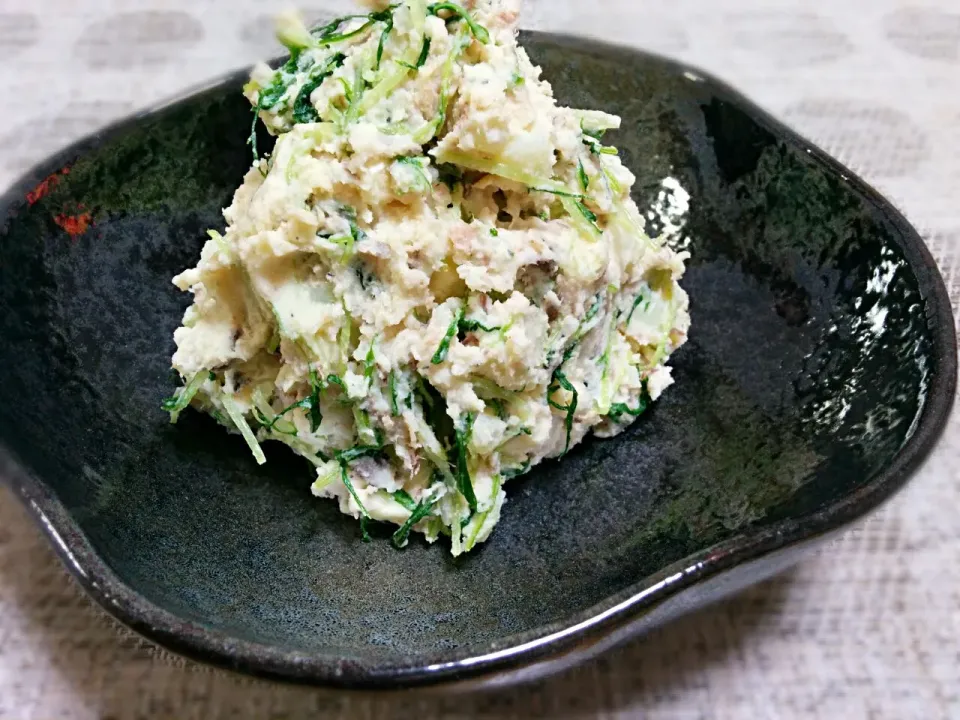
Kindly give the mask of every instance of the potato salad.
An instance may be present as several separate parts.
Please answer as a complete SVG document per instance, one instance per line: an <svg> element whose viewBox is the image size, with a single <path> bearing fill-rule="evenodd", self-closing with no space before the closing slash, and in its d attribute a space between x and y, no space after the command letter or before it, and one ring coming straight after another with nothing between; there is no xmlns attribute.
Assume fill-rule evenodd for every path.
<svg viewBox="0 0 960 720"><path fill-rule="evenodd" d="M487 540L503 512L510 481L547 459L563 457L590 433L607 438L624 431L672 382L667 360L687 340L689 299L678 284L687 257L646 234L644 221L630 194L635 178L603 138L621 119L600 111L561 107L516 38L520 0L463 0L462 4L406 0L392 4L367 2L363 11L309 30L295 14L279 18L278 35L291 54L281 67L256 66L244 91L254 110L253 163L225 214L226 230L211 230L197 266L173 278L176 286L195 297L175 335L174 365L184 383L164 405L174 421L190 405L244 438L258 464L266 462L264 443L283 443L313 464L312 495L337 501L342 512L359 519L363 539L372 520L397 526L392 543L403 548L414 531L432 542L445 535L456 556ZM261 121L277 140L268 157L258 151L255 129Z"/></svg>

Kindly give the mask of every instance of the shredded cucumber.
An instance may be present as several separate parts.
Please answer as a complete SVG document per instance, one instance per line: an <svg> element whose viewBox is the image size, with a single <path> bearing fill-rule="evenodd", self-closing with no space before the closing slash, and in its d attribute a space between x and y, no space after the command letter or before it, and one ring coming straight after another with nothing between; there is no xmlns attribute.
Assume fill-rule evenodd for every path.
<svg viewBox="0 0 960 720"><path fill-rule="evenodd" d="M258 464L263 466L266 462L266 458L255 436L246 420L242 411L231 395L224 393L220 398L222 404L229 417L246 442Z"/></svg>

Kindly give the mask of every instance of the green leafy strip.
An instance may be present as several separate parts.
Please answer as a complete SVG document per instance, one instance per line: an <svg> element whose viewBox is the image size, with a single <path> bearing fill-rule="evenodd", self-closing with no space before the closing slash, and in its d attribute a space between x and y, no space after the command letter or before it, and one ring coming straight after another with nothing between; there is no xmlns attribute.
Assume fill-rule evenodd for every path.
<svg viewBox="0 0 960 720"><path fill-rule="evenodd" d="M324 27L315 30L311 33L321 45L327 46L353 38L364 33L378 22L393 24L392 11L395 6L367 15L351 15L336 19ZM337 32L344 23L356 19L366 19L365 23L352 31L341 33Z"/></svg>
<svg viewBox="0 0 960 720"><path fill-rule="evenodd" d="M577 172L580 185L583 191L586 192L589 188L589 178L583 165L582 161L578 161L578 168Z"/></svg>
<svg viewBox="0 0 960 720"><path fill-rule="evenodd" d="M372 379L377 369L377 364L376 362L374 341L371 341L367 354L364 361L364 377L369 380Z"/></svg>
<svg viewBox="0 0 960 720"><path fill-rule="evenodd" d="M308 397L289 406L278 413L272 420L268 420L259 410L254 409L254 415L263 428L269 432L277 431L286 434L297 435L295 427L290 431L277 430L277 423L296 409L301 409L308 413L312 413L313 409L313 397Z"/></svg>
<svg viewBox="0 0 960 720"><path fill-rule="evenodd" d="M357 214L355 209L349 206L341 206L341 212L344 218L348 221L354 242L360 242L366 239L367 235L363 230L359 228L357 220Z"/></svg>
<svg viewBox="0 0 960 720"><path fill-rule="evenodd" d="M376 55L375 70L378 71L380 70L385 44L394 27L394 20L392 12L385 21L385 27L381 34L379 41Z"/></svg>
<svg viewBox="0 0 960 720"><path fill-rule="evenodd" d="M391 415L397 418L400 414L398 400L396 378L396 373L392 369L388 377L388 382L391 406Z"/></svg>
<svg viewBox="0 0 960 720"><path fill-rule="evenodd" d="M584 141L592 154L597 156L604 155L611 155L616 156L620 154L617 148L608 146L604 146L599 143L595 142L590 139L585 138Z"/></svg>
<svg viewBox="0 0 960 720"><path fill-rule="evenodd" d="M451 94L455 67L462 53L469 44L465 39L465 35L460 31L454 41L454 48L444 64L442 71L436 118L425 125L413 135L413 140L420 145L427 145L443 127L446 121L448 108Z"/></svg>
<svg viewBox="0 0 960 720"><path fill-rule="evenodd" d="M548 401L550 406L561 411L566 413L565 422L566 441L564 450L560 457L566 456L570 448L571 437L575 414L578 406L579 399L577 390L560 368L553 374L553 379L548 389ZM552 399L552 395L562 389L572 394L572 400L566 405L562 405L556 402Z"/></svg>
<svg viewBox="0 0 960 720"><path fill-rule="evenodd" d="M634 409L630 408L627 404L621 403L612 405L609 413L609 417L616 422L620 422L622 417L626 415L636 418L645 413L649 406L649 402L644 394L639 400L638 407Z"/></svg>
<svg viewBox="0 0 960 720"><path fill-rule="evenodd" d="M349 464L357 460L366 457L375 457L381 454L383 450L383 446L357 446L348 450L335 453L334 457L340 466L341 480L357 504L361 512L361 534L364 542L371 542L367 527L370 515L361 500L349 476Z"/></svg>
<svg viewBox="0 0 960 720"><path fill-rule="evenodd" d="M473 487L468 466L468 449L476 417L473 413L466 415L461 427L455 430L456 464L456 472L457 488L467 501L471 511L475 513L477 509L477 499Z"/></svg>
<svg viewBox="0 0 960 720"><path fill-rule="evenodd" d="M474 548L478 538L484 527L489 516L496 508L501 486L501 479L499 475L493 478L491 497L491 507L487 510L475 516L475 527L471 535L466 541L464 545L464 551L468 552ZM473 517L470 521L474 521Z"/></svg>
<svg viewBox="0 0 960 720"><path fill-rule="evenodd" d="M267 419L263 413L254 407L254 415L263 428L269 432L278 432L282 434L297 436L297 431L295 425L291 431L282 430L276 426L286 416L297 409L303 410L307 415L312 433L316 433L320 428L323 418L320 398L322 391L329 387L317 375L315 370L311 368L309 375L310 379L311 393L308 397L292 404L281 411L271 419ZM330 375L331 379L337 377Z"/></svg>
<svg viewBox="0 0 960 720"><path fill-rule="evenodd" d="M502 472L503 480L508 480L526 474L531 469L531 461L527 460L523 465L518 467L509 469Z"/></svg>
<svg viewBox="0 0 960 720"><path fill-rule="evenodd" d="M404 490L400 490L393 493L392 497L402 506L406 509L412 512L416 509L418 505L414 499Z"/></svg>
<svg viewBox="0 0 960 720"><path fill-rule="evenodd" d="M449 351L451 343L458 333L460 325L464 318L464 310L460 307L454 315L454 317L441 343L433 357L431 362L435 365L439 365L445 361Z"/></svg>
<svg viewBox="0 0 960 720"><path fill-rule="evenodd" d="M468 26L472 34L480 43L485 44L489 43L490 37L488 30L474 21L471 15L464 8L457 4L450 2L440 2L428 5L428 12L432 15L436 15L441 11L447 11L463 20Z"/></svg>
<svg viewBox="0 0 960 720"><path fill-rule="evenodd" d="M586 197L582 194L573 192L559 188L537 187L528 187L529 192L538 192L552 194L561 197L571 198L581 200Z"/></svg>
<svg viewBox="0 0 960 720"><path fill-rule="evenodd" d="M600 142L606 133L606 129L601 129L597 130L589 129L585 127L583 121L581 121L581 130L584 136L592 139L596 141Z"/></svg>
<svg viewBox="0 0 960 720"><path fill-rule="evenodd" d="M645 294L641 292L634 301L630 311L627 317L626 324L628 327L630 324L633 316L635 312L641 303L646 299L646 304L644 310L648 309L650 304L650 299L646 298Z"/></svg>
<svg viewBox="0 0 960 720"><path fill-rule="evenodd" d="M445 361L454 338L467 333L486 332L491 333L503 330L502 326L488 326L475 319L468 319L464 317L465 313L464 309L458 309L439 347L432 360L432 364L440 364Z"/></svg>
<svg viewBox="0 0 960 720"><path fill-rule="evenodd" d="M420 54L416 63L415 68L418 69L422 68L426 63L430 53L432 40L429 36L425 36L423 42Z"/></svg>
<svg viewBox="0 0 960 720"><path fill-rule="evenodd" d="M414 169L417 174L419 181L420 189L427 191L432 187L432 182L425 169L429 165L429 161L426 157L399 156L394 159L397 163Z"/></svg>
<svg viewBox="0 0 960 720"><path fill-rule="evenodd" d="M396 549L402 549L407 543L409 535L415 525L428 516L432 511L439 500L424 500L411 511L411 515L401 528L392 536L391 542Z"/></svg>
<svg viewBox="0 0 960 720"><path fill-rule="evenodd" d="M312 433L316 433L319 429L322 423L323 418L320 403L320 395L324 387L315 370L311 368L309 376L310 377L311 393L310 399L311 403L309 410L310 424Z"/></svg>
<svg viewBox="0 0 960 720"><path fill-rule="evenodd" d="M599 232L601 232L601 230L597 224L598 216L592 211L580 200L576 200L574 203L577 209L583 217L585 219Z"/></svg>
<svg viewBox="0 0 960 720"><path fill-rule="evenodd" d="M568 214L578 225L582 225L583 232L591 238L595 238L602 234L602 230L598 224L598 216L585 205L584 200L590 199L580 193L575 193L565 189L536 186L532 186L528 188L531 192L541 192L548 193L558 196L561 200L564 208ZM586 174L581 180L583 184Z"/></svg>
<svg viewBox="0 0 960 720"><path fill-rule="evenodd" d="M459 324L459 331L465 333L475 333L479 331L487 332L491 333L500 331L502 328L499 326L489 327L474 319L463 319Z"/></svg>
<svg viewBox="0 0 960 720"><path fill-rule="evenodd" d="M334 385L338 387L345 393L347 392L346 386L343 380L337 375L332 374L327 377L327 385Z"/></svg>
<svg viewBox="0 0 960 720"><path fill-rule="evenodd" d="M358 506L361 512L361 529L362 539L365 543L371 541L367 528L366 522L371 517L360 499L358 494L349 476L348 467L345 463L340 462L341 480L343 484L354 499Z"/></svg>
<svg viewBox="0 0 960 720"><path fill-rule="evenodd" d="M263 108L262 103L262 95L253 109L253 116L250 133L246 143L252 147L253 164L257 164L260 160L257 135L256 131L260 113Z"/></svg>
<svg viewBox="0 0 960 720"><path fill-rule="evenodd" d="M418 71L425 65L429 57L432 41L432 40L429 36L425 36L423 42L420 54L415 64L412 64L401 60L395 61L399 64L409 70Z"/></svg>
<svg viewBox="0 0 960 720"><path fill-rule="evenodd" d="M321 118L311 101L311 96L316 89L341 66L346 59L344 55L338 53L329 59L318 73L312 73L300 90L293 104L292 115L295 124L318 122Z"/></svg>
<svg viewBox="0 0 960 720"><path fill-rule="evenodd" d="M171 424L176 424L182 411L189 406L201 387L208 379L212 381L216 379L216 374L206 371L201 371L192 378L189 383L175 392L174 396L163 400L161 406L163 410L170 413L171 419Z"/></svg>
<svg viewBox="0 0 960 720"><path fill-rule="evenodd" d="M569 345L565 350L561 362L555 371L547 392L548 403L552 407L566 413L565 423L566 437L565 449L561 456L566 455L569 450L573 424L579 400L578 390L569 380L563 370L564 365L572 358L573 354L583 339L592 329L591 323L597 317L603 304L602 295L598 295L577 330L572 337ZM552 395L561 389L571 393L572 399L567 405L562 405L552 400Z"/></svg>

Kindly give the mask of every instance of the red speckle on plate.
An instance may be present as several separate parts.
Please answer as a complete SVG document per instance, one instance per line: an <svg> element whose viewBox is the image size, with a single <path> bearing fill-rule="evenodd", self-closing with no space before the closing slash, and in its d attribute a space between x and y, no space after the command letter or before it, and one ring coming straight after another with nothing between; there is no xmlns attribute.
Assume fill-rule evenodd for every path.
<svg viewBox="0 0 960 720"><path fill-rule="evenodd" d="M71 215L59 214L54 217L55 223L71 236L73 240L84 234L92 223L92 216L88 213L84 213L77 215Z"/></svg>
<svg viewBox="0 0 960 720"><path fill-rule="evenodd" d="M59 175L67 175L70 171L70 167L64 167L58 172L52 174L39 183L33 190L27 193L26 198L29 205L33 205L47 195L55 186L59 180Z"/></svg>

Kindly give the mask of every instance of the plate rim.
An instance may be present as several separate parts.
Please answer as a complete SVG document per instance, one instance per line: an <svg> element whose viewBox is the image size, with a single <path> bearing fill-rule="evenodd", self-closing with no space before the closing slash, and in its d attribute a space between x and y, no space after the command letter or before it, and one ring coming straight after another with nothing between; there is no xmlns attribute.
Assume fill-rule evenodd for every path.
<svg viewBox="0 0 960 720"><path fill-rule="evenodd" d="M589 38L546 32L524 31L520 35L592 53L622 53L657 64L704 86L731 101L779 138L807 154L873 204L900 234L899 242L932 315L934 343L931 353L937 363L916 429L894 458L873 480L827 507L803 516L781 520L753 533L743 533L673 564L602 601L567 618L484 644L390 661L373 661L334 654L308 653L242 640L185 620L147 600L113 573L51 490L20 463L0 438L0 481L8 484L42 531L65 566L100 607L124 625L157 645L193 660L263 678L341 689L384 690L468 683L509 670L535 666L590 647L697 584L780 550L824 537L875 510L907 484L932 451L948 423L957 387L957 336L950 300L941 271L920 234L898 209L866 181L724 81L692 65L646 51ZM27 171L0 197L0 234L25 203L24 197L41 180L131 126L180 103L240 82L249 74L249 68L226 73L131 114L69 145Z"/></svg>

